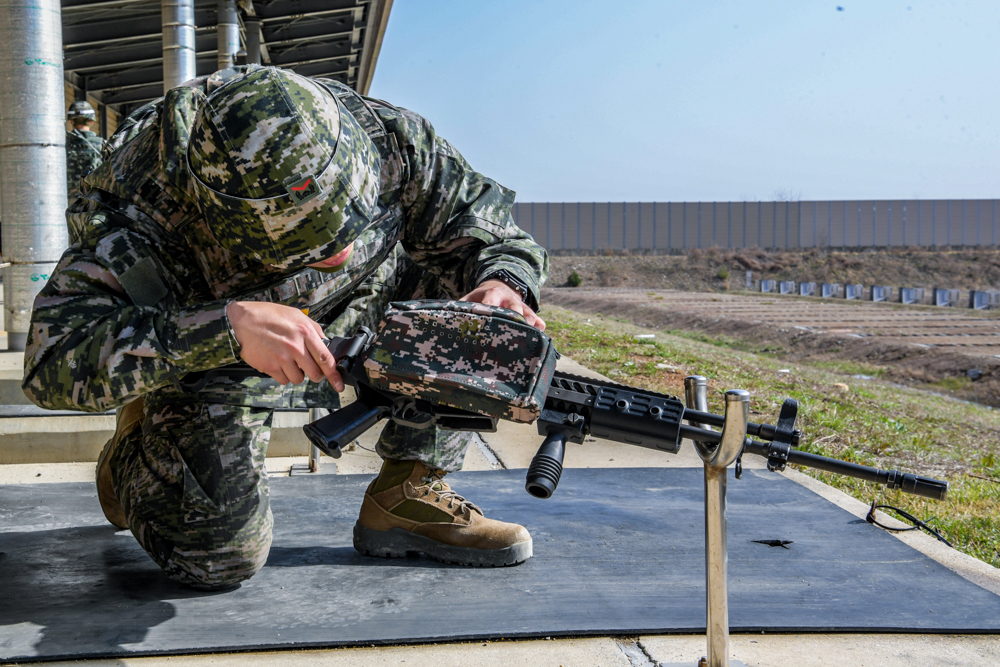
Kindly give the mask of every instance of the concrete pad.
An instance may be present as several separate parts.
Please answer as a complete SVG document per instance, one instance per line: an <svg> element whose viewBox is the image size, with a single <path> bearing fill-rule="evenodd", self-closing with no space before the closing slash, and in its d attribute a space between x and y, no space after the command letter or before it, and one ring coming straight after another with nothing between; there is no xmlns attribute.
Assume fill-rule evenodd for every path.
<svg viewBox="0 0 1000 667"><path fill-rule="evenodd" d="M821 634L799 635L773 635L733 635L730 639L730 659L743 661L749 667L769 667L777 665L794 665L798 667L829 667L833 666L870 667L951 667L955 665L985 667L1000 664L1000 636L926 635L902 634L839 635ZM672 663L694 663L707 652L705 636L697 635L645 636L638 643L653 660L666 666Z"/></svg>
<svg viewBox="0 0 1000 667"><path fill-rule="evenodd" d="M0 354L0 371L18 371L23 373L24 351L2 351ZM0 333L0 342L6 341L6 332Z"/></svg>
<svg viewBox="0 0 1000 667"><path fill-rule="evenodd" d="M33 463L0 465L0 484L30 484L76 482L92 482L95 478L95 462L79 462L77 463Z"/></svg>
<svg viewBox="0 0 1000 667"><path fill-rule="evenodd" d="M0 464L84 462L96 462L103 445L114 435L115 421L114 415L80 413L80 416L38 417L20 417L0 419Z"/></svg>
<svg viewBox="0 0 1000 667"><path fill-rule="evenodd" d="M59 662L45 663L54 667L80 666L107 667L191 667L205 665L220 667L245 667L249 665L263 667L368 667L376 665L432 665L436 667L466 667L473 665L484 667L508 667L512 665L529 665L536 667L630 667L629 661L612 638L585 638L526 641L496 642L340 649L322 651L316 650L161 657Z"/></svg>

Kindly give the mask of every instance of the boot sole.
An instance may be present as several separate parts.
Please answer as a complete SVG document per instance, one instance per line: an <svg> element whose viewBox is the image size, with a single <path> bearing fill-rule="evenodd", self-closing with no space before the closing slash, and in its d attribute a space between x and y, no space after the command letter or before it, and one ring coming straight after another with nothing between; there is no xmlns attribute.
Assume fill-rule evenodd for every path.
<svg viewBox="0 0 1000 667"><path fill-rule="evenodd" d="M387 531L374 531L356 523L354 530L354 546L357 551L368 556L391 558L399 558L414 554L422 554L439 562L477 567L500 567L517 565L532 556L532 540L518 543L502 549L488 550L447 545L399 528L394 528Z"/></svg>

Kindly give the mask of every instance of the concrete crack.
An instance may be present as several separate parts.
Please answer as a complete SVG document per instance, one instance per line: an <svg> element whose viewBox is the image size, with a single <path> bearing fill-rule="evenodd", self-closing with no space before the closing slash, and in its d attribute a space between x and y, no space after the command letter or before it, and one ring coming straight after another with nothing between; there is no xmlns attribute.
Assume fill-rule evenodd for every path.
<svg viewBox="0 0 1000 667"><path fill-rule="evenodd" d="M627 638L621 638L614 641L629 661L631 667L658 667L658 663L652 659L638 640Z"/></svg>
<svg viewBox="0 0 1000 667"><path fill-rule="evenodd" d="M473 441L480 451L490 464L493 469L506 469L505 465L499 457L479 433L473 433Z"/></svg>

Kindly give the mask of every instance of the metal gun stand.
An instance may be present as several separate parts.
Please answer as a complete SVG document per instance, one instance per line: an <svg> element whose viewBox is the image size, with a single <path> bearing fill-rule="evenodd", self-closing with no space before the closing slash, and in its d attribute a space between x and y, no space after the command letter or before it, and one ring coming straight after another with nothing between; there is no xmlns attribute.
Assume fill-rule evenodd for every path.
<svg viewBox="0 0 1000 667"><path fill-rule="evenodd" d="M704 464L707 614L707 643L708 655L698 662L698 667L744 667L742 662L729 660L729 630L727 574L728 564L727 541L727 468L740 455L747 432L750 394L744 390L728 390L725 395L725 420L720 443L716 446L694 441L696 448ZM702 376L689 376L684 379L686 408L707 413L707 379ZM708 425L693 423L690 425L708 429Z"/></svg>
<svg viewBox="0 0 1000 667"><path fill-rule="evenodd" d="M291 475L314 473L320 472L322 451L314 444L310 442L308 456L308 464L293 464L289 471ZM330 414L330 410L323 408L309 408L308 418L310 423L314 422Z"/></svg>

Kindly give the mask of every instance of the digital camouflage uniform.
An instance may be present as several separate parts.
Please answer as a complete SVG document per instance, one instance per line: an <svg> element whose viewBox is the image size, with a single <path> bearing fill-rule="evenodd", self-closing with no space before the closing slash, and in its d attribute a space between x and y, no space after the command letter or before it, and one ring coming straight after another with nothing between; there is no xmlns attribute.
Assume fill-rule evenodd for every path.
<svg viewBox="0 0 1000 667"><path fill-rule="evenodd" d="M197 587L220 587L250 577L264 564L270 543L272 522L264 462L275 407L339 407L338 396L326 381L283 387L270 378L219 373L197 394L182 393L174 383L188 373L218 368L240 361L225 309L234 300L267 300L301 309L335 336L377 323L390 300L462 296L498 269L507 271L529 287L532 305L547 271L547 254L511 220L514 193L480 174L418 114L361 96L337 81L304 79L280 70L252 66L224 71L175 89L132 114L110 140L105 163L84 180L83 195L67 211L72 243L35 302L26 351L23 390L32 401L45 408L104 411L144 397L142 426L124 437L111 458L111 472L129 527L145 550L171 577ZM382 457L413 460L448 471L460 468L468 440L467 434L409 430L389 424L377 445ZM337 254L353 240L356 245L345 267L323 273L304 266ZM220 136L218 118L245 119L244 137ZM303 114L289 116L290 106L269 91L278 78ZM233 214L233 199L249 191L244 214ZM268 142L275 160L251 151Z"/></svg>
<svg viewBox="0 0 1000 667"><path fill-rule="evenodd" d="M66 140L67 189L70 203L80 193L81 180L101 165L104 141L100 136L89 130L76 129L67 133Z"/></svg>

